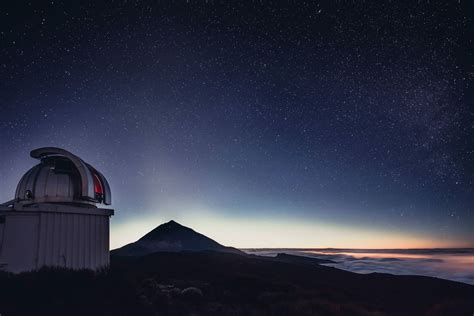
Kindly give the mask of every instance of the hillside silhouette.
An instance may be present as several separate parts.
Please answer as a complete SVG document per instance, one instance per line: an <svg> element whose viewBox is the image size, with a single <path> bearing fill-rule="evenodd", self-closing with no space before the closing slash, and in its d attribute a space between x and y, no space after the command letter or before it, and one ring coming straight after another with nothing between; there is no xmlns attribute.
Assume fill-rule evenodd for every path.
<svg viewBox="0 0 474 316"><path fill-rule="evenodd" d="M5 315L215 315L269 315L358 315L362 316L403 315L471 315L474 308L474 285L423 276L400 276L379 273L359 274L321 265L329 261L279 253L276 257L266 257L246 254L234 248L223 246L209 238L172 221L159 226L133 243L112 252L110 269L97 273L90 271L75 271L64 269L44 269L15 275L0 271L0 314Z"/></svg>
<svg viewBox="0 0 474 316"><path fill-rule="evenodd" d="M216 251L243 254L243 252L235 248L224 246L204 235L197 232L172 220L157 227L142 237L137 241L126 245L118 249L111 251L111 255L126 256L140 256L157 252L196 251Z"/></svg>

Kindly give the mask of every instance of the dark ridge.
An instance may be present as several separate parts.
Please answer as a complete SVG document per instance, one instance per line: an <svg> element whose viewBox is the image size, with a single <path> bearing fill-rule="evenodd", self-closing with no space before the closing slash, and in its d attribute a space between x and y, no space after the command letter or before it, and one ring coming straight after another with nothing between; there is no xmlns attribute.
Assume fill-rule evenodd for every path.
<svg viewBox="0 0 474 316"><path fill-rule="evenodd" d="M229 252L239 254L244 254L243 252L235 248L224 246L202 234L199 233L172 220L157 227L142 237L138 241L126 245L118 249L113 250L111 254L115 256L141 256L157 252L202 251L210 251Z"/></svg>
<svg viewBox="0 0 474 316"><path fill-rule="evenodd" d="M331 260L325 259L321 259L302 256L294 255L283 253L278 253L276 257L274 259L278 261L285 262L302 264L317 265L327 263L334 263L336 262Z"/></svg>

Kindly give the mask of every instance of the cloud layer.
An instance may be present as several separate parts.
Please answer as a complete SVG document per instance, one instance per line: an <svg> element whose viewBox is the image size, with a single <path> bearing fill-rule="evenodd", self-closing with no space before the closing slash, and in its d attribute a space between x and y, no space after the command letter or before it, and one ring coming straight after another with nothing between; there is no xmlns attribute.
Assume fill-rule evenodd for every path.
<svg viewBox="0 0 474 316"><path fill-rule="evenodd" d="M466 283L474 285L474 249L459 249L455 250L447 249L407 250L362 250L340 249L307 249L303 250L287 249L274 249L270 250L250 250L251 253L269 256L275 255L280 252L323 259L330 259L337 263L326 265L358 273L388 273L398 275L419 275L435 277Z"/></svg>

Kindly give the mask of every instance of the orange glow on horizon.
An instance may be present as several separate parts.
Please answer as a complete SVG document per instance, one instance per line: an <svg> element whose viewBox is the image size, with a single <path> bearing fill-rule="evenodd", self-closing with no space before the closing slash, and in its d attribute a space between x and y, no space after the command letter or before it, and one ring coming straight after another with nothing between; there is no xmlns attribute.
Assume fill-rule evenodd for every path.
<svg viewBox="0 0 474 316"><path fill-rule="evenodd" d="M213 215L205 216L200 212L195 214L190 214L184 218L175 218L177 222L209 237L224 245L239 248L336 248L365 249L406 249L429 248L452 248L473 247L474 245L458 243L451 240L434 240L426 236L417 235L399 232L382 231L375 228L358 228L330 223L314 222L303 222L295 220L289 220L275 219L271 222L261 219L229 219ZM170 220L172 218L149 217L122 224L111 224L111 248L114 249L135 241L157 226Z"/></svg>

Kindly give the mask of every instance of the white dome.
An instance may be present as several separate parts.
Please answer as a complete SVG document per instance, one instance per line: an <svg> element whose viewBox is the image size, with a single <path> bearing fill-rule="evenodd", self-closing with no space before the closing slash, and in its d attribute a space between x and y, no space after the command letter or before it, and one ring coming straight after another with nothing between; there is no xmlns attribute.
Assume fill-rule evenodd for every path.
<svg viewBox="0 0 474 316"><path fill-rule="evenodd" d="M81 205L95 205L96 203L111 204L111 196L109 184L103 175L91 166L78 157L63 149L50 147L36 149L31 152L31 157L42 160L39 164L30 169L21 179L17 187L15 198L17 201L29 204L42 203L71 203Z"/></svg>

